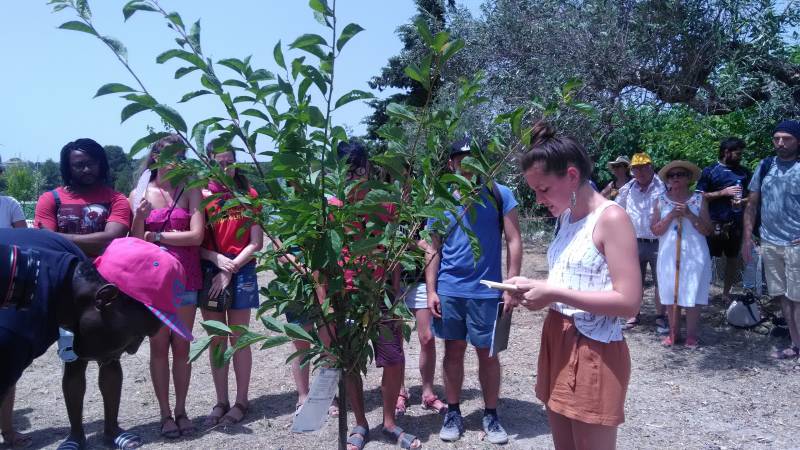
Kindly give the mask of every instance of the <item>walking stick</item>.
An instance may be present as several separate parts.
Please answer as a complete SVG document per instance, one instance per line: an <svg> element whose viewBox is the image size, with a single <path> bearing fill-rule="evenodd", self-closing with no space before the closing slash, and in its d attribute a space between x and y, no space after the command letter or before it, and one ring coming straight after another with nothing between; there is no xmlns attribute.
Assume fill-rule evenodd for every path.
<svg viewBox="0 0 800 450"><path fill-rule="evenodd" d="M680 312L678 308L679 285L681 254L682 230L682 217L679 217L676 226L676 231L677 235L676 240L676 263L674 289L674 302L672 306L672 320L670 330L670 336L674 346L677 342L678 331L680 327Z"/></svg>

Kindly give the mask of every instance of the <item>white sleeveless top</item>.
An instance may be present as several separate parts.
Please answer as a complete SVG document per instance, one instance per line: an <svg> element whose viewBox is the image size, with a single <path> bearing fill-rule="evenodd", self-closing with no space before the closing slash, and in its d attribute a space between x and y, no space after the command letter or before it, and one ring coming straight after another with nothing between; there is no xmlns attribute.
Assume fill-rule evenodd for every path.
<svg viewBox="0 0 800 450"><path fill-rule="evenodd" d="M617 203L610 201L606 201L581 220L570 223L571 210L565 211L559 219L560 229L549 247L547 253L549 269L548 284L579 291L607 291L613 288L605 257L595 246L592 237L597 221L605 209ZM573 318L576 327L581 334L594 340L606 343L623 340L622 329L622 319L583 311L572 306L556 302L551 305L551 309Z"/></svg>

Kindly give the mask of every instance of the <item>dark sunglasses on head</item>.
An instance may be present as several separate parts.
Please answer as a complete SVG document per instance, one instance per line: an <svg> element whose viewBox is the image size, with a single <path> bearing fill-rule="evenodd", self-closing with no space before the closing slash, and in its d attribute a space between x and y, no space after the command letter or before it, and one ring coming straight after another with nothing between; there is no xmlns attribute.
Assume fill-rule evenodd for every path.
<svg viewBox="0 0 800 450"><path fill-rule="evenodd" d="M671 172L667 174L667 178L669 179L676 178L687 178L691 175L687 172L683 171L679 171L675 172Z"/></svg>

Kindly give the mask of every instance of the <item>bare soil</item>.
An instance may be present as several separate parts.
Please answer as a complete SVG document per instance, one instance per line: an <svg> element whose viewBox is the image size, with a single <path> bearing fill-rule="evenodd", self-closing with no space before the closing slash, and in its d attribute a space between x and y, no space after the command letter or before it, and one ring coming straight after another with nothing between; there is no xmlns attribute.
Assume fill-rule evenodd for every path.
<svg viewBox="0 0 800 450"><path fill-rule="evenodd" d="M800 368L797 361L776 361L767 356L772 346L783 346L787 342L758 332L734 329L724 324L724 305L715 300L703 313L700 347L696 350L662 348L653 324L652 287L647 287L641 325L625 334L631 351L633 370L626 405L626 422L619 428L618 447L624 449L669 448L706 449L774 449L798 448L797 434L800 429L798 398ZM147 448L184 449L336 449L337 420L331 419L319 433L294 434L289 431L295 407L296 393L286 358L291 352L290 345L266 351L255 351L249 414L241 424L225 429L201 430L196 436L167 442L158 435L159 414L148 371L148 347L145 343L137 355L123 357L125 376L120 424L142 435ZM499 415L511 438L508 448L553 448L542 404L534 397L535 365L544 313L516 310L510 348L502 354L503 380ZM33 436L33 448L54 448L68 435L68 423L60 386L62 366L53 349L32 364L18 384L15 422L18 429ZM426 448L489 448L494 446L482 440L480 421L483 408L474 354L468 354L462 406L467 430L463 438L455 444L444 443L437 438L442 418L420 408L420 382L417 362L419 346L413 334L407 349L406 381L411 391L411 406L399 425L419 436ZM187 410L199 427L215 401L208 361L203 359L194 365ZM89 448L102 448L102 401L96 385L97 369L93 364L89 370L84 412ZM373 369L366 379L366 403L373 439L366 448L394 448L381 437L380 370ZM525 254L523 274L534 277L545 277L546 264L540 250ZM437 367L437 392L442 396L441 373ZM194 329L196 336L205 334L196 322Z"/></svg>

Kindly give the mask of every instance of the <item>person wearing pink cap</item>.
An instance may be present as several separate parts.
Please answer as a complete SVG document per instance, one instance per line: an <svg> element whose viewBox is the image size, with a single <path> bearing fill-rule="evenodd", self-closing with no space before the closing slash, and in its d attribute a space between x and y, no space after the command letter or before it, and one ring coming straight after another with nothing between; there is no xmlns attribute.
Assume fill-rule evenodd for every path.
<svg viewBox="0 0 800 450"><path fill-rule="evenodd" d="M59 326L74 333L74 351L81 360L95 360L101 363L118 360L123 352L135 353L145 336L152 336L165 324L185 340L192 340L192 335L177 318L175 302L185 282L184 270L176 259L156 246L133 238L115 239L107 248L103 256L91 262L77 246L58 234L42 230L20 229L0 229L0 362L0 401L28 366L59 339ZM104 434L104 443L115 448L134 448L141 445L141 440L132 433L122 432L118 434ZM85 448L85 439L74 442L73 449Z"/></svg>
<svg viewBox="0 0 800 450"><path fill-rule="evenodd" d="M130 235L161 246L179 260L186 273L186 284L178 305L178 314L189 327L193 325L197 307L197 292L203 285L200 267L200 245L203 241L205 224L201 192L197 189L185 187L185 183L168 180L168 173L175 168L175 162L185 158L186 144L179 135L171 134L156 142L144 162L140 186L132 192L130 200L134 213ZM185 409L191 375L191 366L189 362L189 344L184 340L175 338L171 330L163 329L150 340L150 373L161 416L161 435L168 438L192 435L197 428L188 417ZM170 381L170 350L172 354L172 379L175 391L174 418L169 399Z"/></svg>

